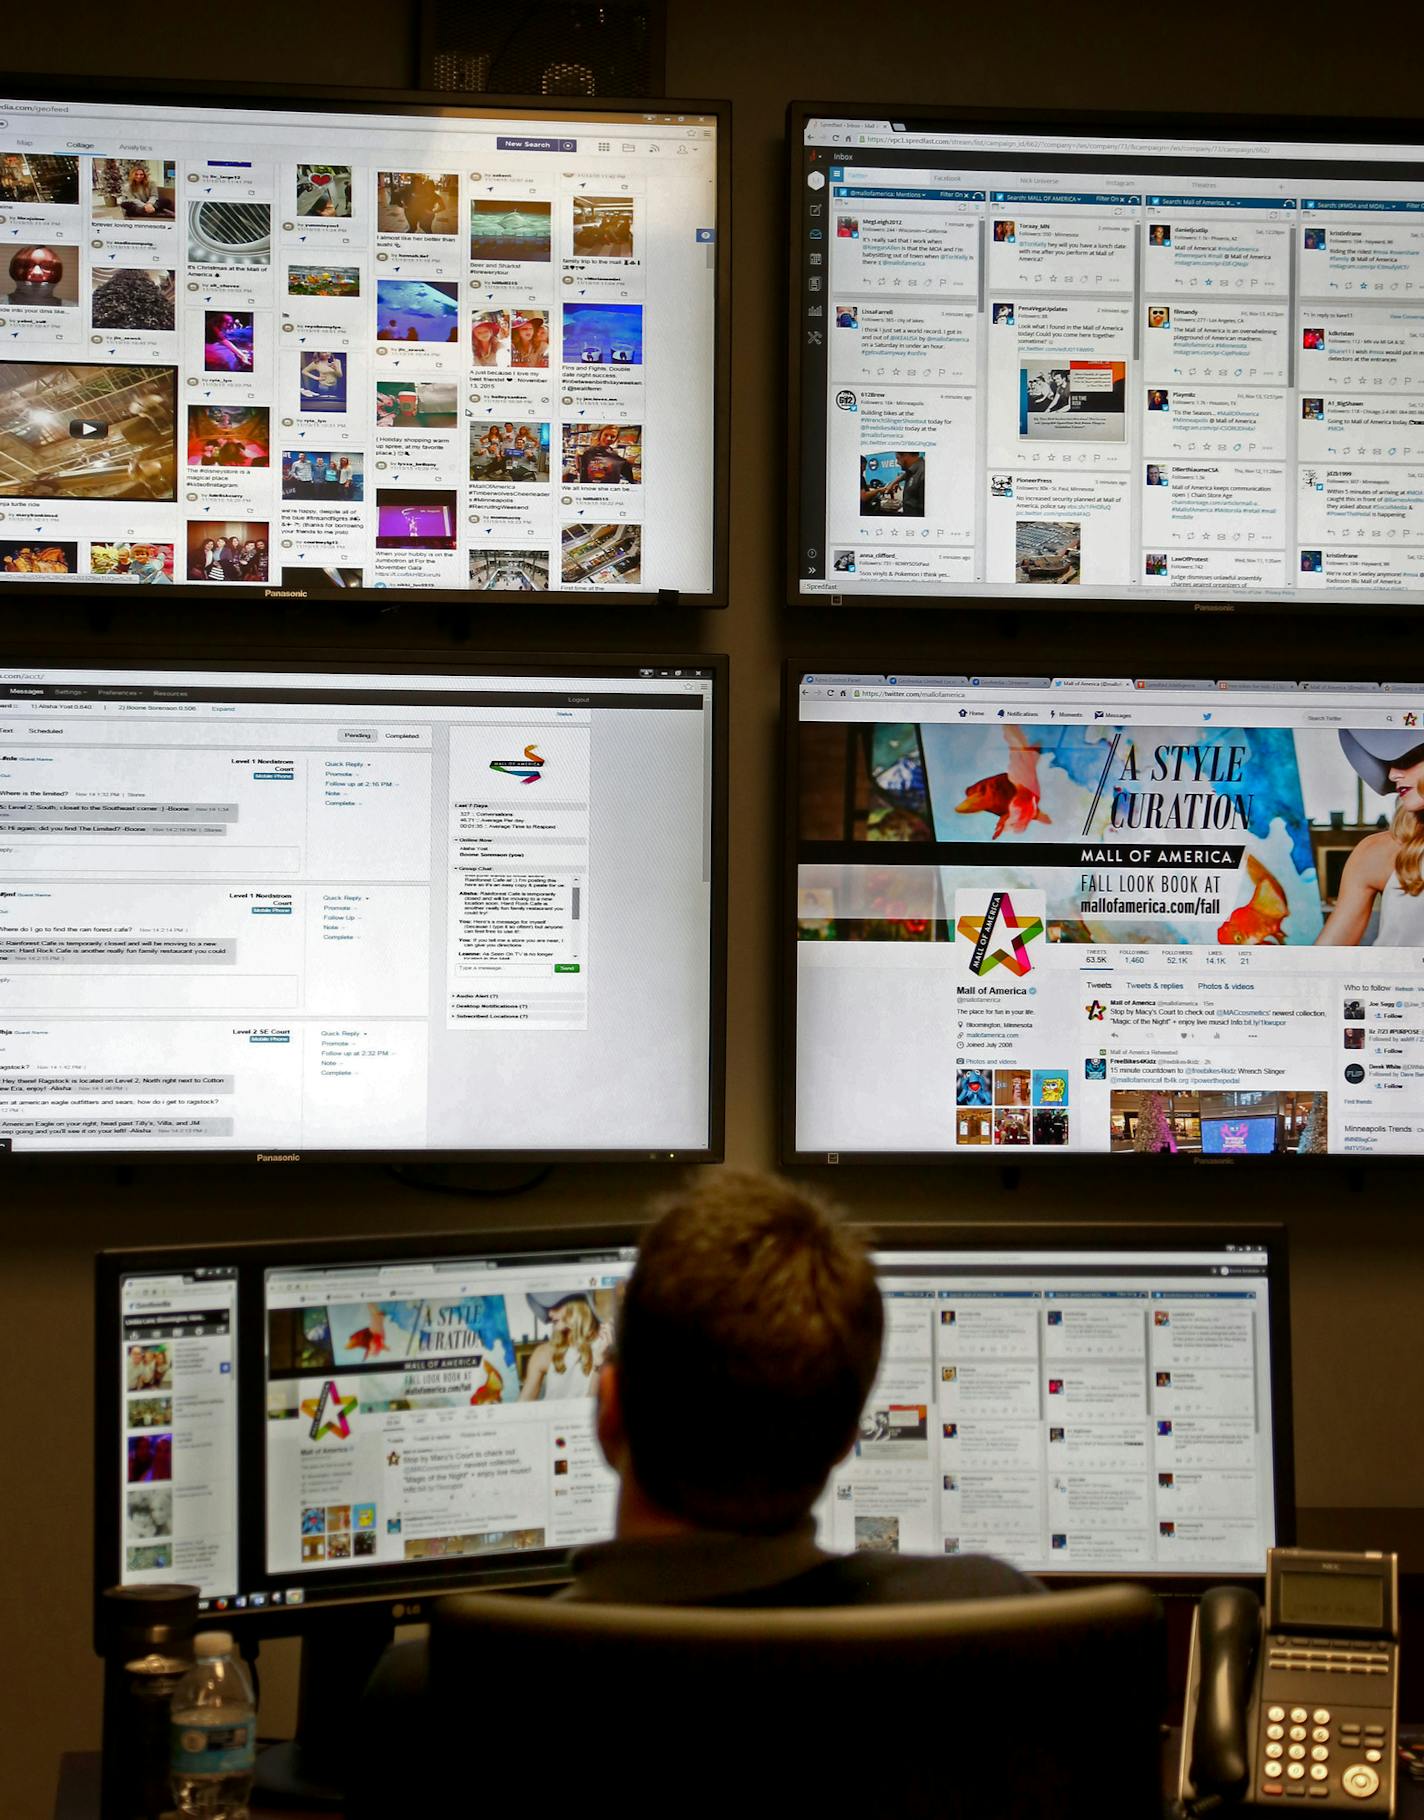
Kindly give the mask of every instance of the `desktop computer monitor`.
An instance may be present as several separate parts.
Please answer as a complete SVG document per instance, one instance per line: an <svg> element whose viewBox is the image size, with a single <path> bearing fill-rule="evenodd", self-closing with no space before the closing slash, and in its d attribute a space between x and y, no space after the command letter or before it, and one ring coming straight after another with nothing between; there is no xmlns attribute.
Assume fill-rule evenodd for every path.
<svg viewBox="0 0 1424 1820"><path fill-rule="evenodd" d="M952 110L836 102L794 104L789 112L791 443L787 586L789 603L995 603L1062 610L1066 600L1157 614L1196 607L1321 610L1388 599L1408 607L1424 602L1412 492L1424 367L1424 255L1415 224L1424 202L1418 122Z"/></svg>
<svg viewBox="0 0 1424 1820"><path fill-rule="evenodd" d="M96 1263L95 1643L104 1649L103 1590L115 1585L195 1584L201 1612L235 1628L248 1654L273 1635L303 1636L299 1736L263 1756L258 1783L292 1797L328 1798L350 1769L339 1740L396 1621L419 1618L424 1600L452 1591L537 1585L567 1579L571 1550L612 1534L616 1483L595 1442L594 1389L635 1252L635 1232L573 1230L279 1243L102 1253Z"/></svg>
<svg viewBox="0 0 1424 1820"><path fill-rule="evenodd" d="M570 1550L612 1534L615 1481L599 1453L592 1429L597 1372L611 1342L619 1294L635 1258L635 1232L577 1228L477 1235L277 1242L101 1253L96 1269L96 1586L190 1582L200 1589L200 1609L242 1622L252 1640L303 1626L308 1609L359 1606L388 1630L394 1612L442 1591L566 1578Z"/></svg>
<svg viewBox="0 0 1424 1820"><path fill-rule="evenodd" d="M834 1473L816 1512L822 1541L833 1549L956 1555L987 1551L1035 1573L1203 1580L1263 1573L1267 1547L1294 1539L1287 1254L1282 1227L984 1226L926 1225L880 1230L875 1257L888 1317L882 1363L851 1454Z"/></svg>
<svg viewBox="0 0 1424 1820"><path fill-rule="evenodd" d="M203 1610L240 1623L249 1639L310 1629L317 1640L355 1615L377 1633L436 1593L563 1580L574 1548L612 1535L616 1484L593 1435L594 1387L636 1255L636 1228L274 1242L101 1253L96 1266L95 1585L195 1583ZM923 1225L877 1227L871 1236L887 1311L885 1351L852 1454L835 1472L815 1513L823 1542L836 1550L997 1553L1037 1572L1196 1576L1261 1572L1266 1546L1294 1538L1287 1245L1280 1227Z"/></svg>
<svg viewBox="0 0 1424 1820"><path fill-rule="evenodd" d="M9 1022L0 1035L0 1155L246 1158L286 1165L314 1155L712 1159L721 1149L725 863L725 659L499 658L368 673L346 666L195 670L160 666L0 669L0 887L7 903L0 952Z"/></svg>
<svg viewBox="0 0 1424 1820"><path fill-rule="evenodd" d="M6 325L0 360L0 582L37 585L62 604L156 582L198 596L345 598L349 590L411 590L449 600L492 589L616 605L726 602L730 110L724 102L481 98L64 79L5 77L0 88L0 302Z"/></svg>
<svg viewBox="0 0 1424 1820"><path fill-rule="evenodd" d="M1162 1154L1280 1170L1308 1158L1417 1155L1424 1143L1424 1092L1413 1050L1424 912L1418 856L1424 837L1424 685L840 674L791 665L788 676L785 1155L794 1160L972 1160L1052 1166L1074 1157Z"/></svg>

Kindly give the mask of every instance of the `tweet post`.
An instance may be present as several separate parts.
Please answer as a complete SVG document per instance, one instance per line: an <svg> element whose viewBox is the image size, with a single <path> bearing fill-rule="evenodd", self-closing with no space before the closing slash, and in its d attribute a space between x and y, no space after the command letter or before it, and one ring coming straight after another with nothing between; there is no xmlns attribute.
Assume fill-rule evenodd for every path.
<svg viewBox="0 0 1424 1820"><path fill-rule="evenodd" d="M1130 581L1131 481L1129 475L1062 469L1051 473L1015 467L991 472L986 513L986 573L989 579L1029 586L1115 585ZM1085 462L1085 451L1075 451L1076 461Z"/></svg>
<svg viewBox="0 0 1424 1820"><path fill-rule="evenodd" d="M1289 296L1292 223L1296 213L1293 200L1283 198L1207 197L1148 195L1143 285L1148 295L1206 289Z"/></svg>
<svg viewBox="0 0 1424 1820"><path fill-rule="evenodd" d="M853 385L878 379L923 381L939 385L971 387L977 379L979 313L970 306L928 303L839 302L831 306L830 369L833 382Z"/></svg>
<svg viewBox="0 0 1424 1820"><path fill-rule="evenodd" d="M1400 201L1339 201L1308 198L1302 204L1303 219L1300 231L1299 290L1302 297L1326 297L1344 294L1424 295L1424 221L1419 220L1418 204Z"/></svg>
<svg viewBox="0 0 1424 1820"><path fill-rule="evenodd" d="M891 289L954 298L978 297L980 232L976 206L983 192L963 193L917 187L912 180L920 173L908 172L904 187L875 187L833 184L828 205L826 268L837 292L862 295Z"/></svg>
<svg viewBox="0 0 1424 1820"><path fill-rule="evenodd" d="M1290 315L1286 306L1215 301L1147 302L1143 307L1143 370L1149 386L1181 381L1243 382L1263 386L1285 386L1288 372Z"/></svg>
<svg viewBox="0 0 1424 1820"><path fill-rule="evenodd" d="M918 541L973 547L975 499L967 481L972 472L975 431L974 398L972 391L882 386L841 387L834 395L829 431L834 477L829 500L830 535L839 541L870 540L887 545L903 545Z"/></svg>
<svg viewBox="0 0 1424 1820"><path fill-rule="evenodd" d="M1038 290L1133 291L1140 196L1079 192L1052 193L1007 190L990 192L987 274L991 290L1024 293Z"/></svg>

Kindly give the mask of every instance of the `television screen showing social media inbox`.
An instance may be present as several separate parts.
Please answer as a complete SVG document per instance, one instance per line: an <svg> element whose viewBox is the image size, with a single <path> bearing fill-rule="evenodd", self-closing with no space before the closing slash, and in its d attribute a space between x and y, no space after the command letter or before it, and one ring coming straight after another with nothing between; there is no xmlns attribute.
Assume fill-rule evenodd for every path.
<svg viewBox="0 0 1424 1820"><path fill-rule="evenodd" d="M139 103L115 97L0 99L0 579L329 594L352 589L567 592L614 600L673 591L716 602L719 117L713 112L634 114L554 108L379 108L338 101Z"/></svg>
<svg viewBox="0 0 1424 1820"><path fill-rule="evenodd" d="M722 659L682 664L487 663L455 673L9 670L0 680L0 1153L234 1154L282 1164L328 1152L705 1157L720 1148L722 830L718 813Z"/></svg>
<svg viewBox="0 0 1424 1820"><path fill-rule="evenodd" d="M788 1156L1056 1160L1078 1153L1228 1158L1419 1153L1424 1134L1424 685L865 677L792 674L789 979L794 997Z"/></svg>
<svg viewBox="0 0 1424 1820"><path fill-rule="evenodd" d="M793 351L800 378L792 442L800 451L788 577L790 599L995 598L1040 608L1090 596L1103 603L1317 605L1381 596L1424 603L1424 154L1365 126L1350 144L1303 121L1217 133L1195 125L1063 123L1061 130L983 130L950 120L817 115L793 111Z"/></svg>

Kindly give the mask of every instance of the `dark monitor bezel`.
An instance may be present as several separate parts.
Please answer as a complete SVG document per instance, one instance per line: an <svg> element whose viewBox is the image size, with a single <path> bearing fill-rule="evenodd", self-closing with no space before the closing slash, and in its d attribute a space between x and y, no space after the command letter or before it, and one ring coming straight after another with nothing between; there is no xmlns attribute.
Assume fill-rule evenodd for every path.
<svg viewBox="0 0 1424 1820"><path fill-rule="evenodd" d="M1087 1254L1112 1249L1170 1252L1233 1245L1266 1251L1267 1265L1275 1546L1294 1546L1297 1532L1288 1229L1280 1222L1217 1222L1197 1224L1117 1221L1101 1223L1014 1222L1005 1224L913 1221L862 1228L869 1250L909 1253L948 1250L1080 1250ZM1208 1587L1237 1579L1253 1583L1265 1581L1266 1561L1263 1553L1260 1568L1247 1574L1195 1571L1172 1573L1128 1569L1118 1574L1092 1568L1074 1573L1039 1572L1037 1577L1054 1586L1071 1587L1106 1581L1138 1581L1161 1593L1195 1596Z"/></svg>
<svg viewBox="0 0 1424 1820"><path fill-rule="evenodd" d="M265 1167L336 1163L425 1164L531 1162L548 1166L565 1162L616 1163L642 1162L687 1163L720 1162L725 1155L729 754L729 659L725 654L708 652L563 654L470 651L463 661L444 648L427 656L407 646L397 658L377 651L363 659L349 651L285 651L280 659L260 660L223 654L174 660L97 651L87 662L70 655L52 663L41 660L32 667L56 676L66 672L251 673L280 677L288 674L498 676L617 676L636 672L642 667L712 671L711 895L708 934L708 1091L706 1144L671 1151L643 1146L608 1150L568 1148L460 1149L224 1149L8 1150L0 1143L0 1168L22 1162L34 1166L110 1163L260 1164Z"/></svg>
<svg viewBox="0 0 1424 1820"><path fill-rule="evenodd" d="M102 1592L122 1579L118 1502L122 1487L113 1421L115 1403L121 1402L119 1285L123 1277L219 1268L236 1271L238 1398L238 1594L334 1585L340 1594L308 1604L234 1608L217 1615L251 1639L303 1633L324 1614L359 1607L415 1622L429 1600L454 1592L547 1586L568 1581L571 1549L431 1562L429 1580L380 1568L272 1576L265 1569L266 1509L264 1276L269 1269L591 1250L620 1252L637 1246L644 1226L630 1223L333 1239L256 1240L209 1246L170 1246L102 1251L95 1258L94 1482L93 1583L95 1638L103 1639ZM1149 1252L1232 1244L1266 1250L1268 1259L1276 1544L1293 1544L1296 1526L1287 1231L1282 1224L1036 1223L926 1222L853 1223L872 1252L1024 1249L1101 1251L1112 1246ZM1088 1572L1045 1577L1077 1586L1099 1579L1139 1579L1161 1590L1186 1593L1220 1581L1223 1575ZM260 1392L244 1392L253 1375Z"/></svg>
<svg viewBox="0 0 1424 1820"><path fill-rule="evenodd" d="M949 583L934 595L856 590L848 595L800 592L803 379L802 260L807 247L802 231L804 129L814 118L903 122L910 131L1033 133L1313 144L1416 146L1424 157L1424 120L1320 115L1262 115L955 106L923 103L792 100L786 114L787 374L787 483L784 552L785 607L830 612L859 608L1062 613L1062 602L1048 590L1021 589L1014 596L962 595ZM1368 590L1361 590L1359 604L1318 598L1310 591L1282 592L1279 599L1198 600L1172 589L1125 599L1099 597L1091 586L1079 586L1073 609L1131 614L1150 609L1154 616L1201 613L1340 615L1371 606ZM1331 176L1350 176L1356 167L1344 162L1325 167ZM1092 158L1079 154L1075 161L1099 169L1110 153ZM1385 596L1375 610L1410 610ZM1059 167L1074 169L1075 154L1063 154ZM1183 161L1183 169L1201 171L1203 160ZM1401 164L1401 172L1419 178L1420 167Z"/></svg>
<svg viewBox="0 0 1424 1820"><path fill-rule="evenodd" d="M194 81L143 76L130 83L118 79L51 74L17 73L0 78L0 98L80 104L86 102L130 106L137 114L147 105L171 107L219 105L237 110L400 114L433 118L525 113L532 118L600 117L618 115L702 114L715 117L717 208L714 299L712 489L712 575L709 591L641 589L604 598L589 590L550 588L520 594L525 605L589 608L595 602L608 613L648 606L723 609L729 605L731 336L732 102L674 97L500 96L429 90L326 86L302 90L278 83ZM483 593L469 588L291 589L277 583L249 590L253 599L389 609L410 603L475 608ZM66 603L92 612L100 603L120 607L131 590L90 578L46 587L43 582L0 584L0 604L56 607ZM169 595L176 606L212 605L213 589L177 576Z"/></svg>
<svg viewBox="0 0 1424 1820"><path fill-rule="evenodd" d="M231 1268L237 1272L238 1306L236 1333L239 1586L235 1594L338 1586L341 1594L295 1606L231 1607L215 1615L253 1638L300 1633L316 1613L385 1606L405 1622L418 1619L424 1601L457 1591L502 1590L567 1581L571 1549L559 1548L496 1556L457 1557L430 1563L428 1582L415 1572L402 1577L389 1569L352 1567L331 1573L269 1575L266 1569L265 1331L264 1278L271 1269L345 1267L383 1261L416 1263L460 1258L618 1251L636 1246L640 1228L629 1223L323 1239L255 1240L213 1245L182 1245L102 1251L95 1258L94 1551L94 1636L102 1638L101 1594L122 1580L121 1536L117 1515L122 1487L113 1424L113 1405L121 1399L119 1285L124 1276ZM244 1390L255 1376L259 1392Z"/></svg>
<svg viewBox="0 0 1424 1820"><path fill-rule="evenodd" d="M1377 1153L1321 1153L1302 1158L1285 1153L1227 1156L1195 1152L1171 1156L1103 1151L1079 1151L1035 1156L1036 1147L1004 1149L972 1146L929 1151L810 1151L798 1148L796 1124L798 1059L797 885L800 799L799 684L804 674L863 674L864 661L792 657L784 662L782 677L782 880L780 898L780 1025L781 1087L779 1161L789 1167L820 1168L832 1165L926 1166L964 1172L956 1178L962 1183L984 1170L1027 1170L1047 1181L1069 1173L1121 1180L1123 1171L1160 1171L1159 1181L1187 1169L1224 1169L1235 1172L1276 1172L1304 1166L1313 1178L1329 1171L1355 1178L1367 1164L1371 1172L1416 1167L1417 1155L1406 1150ZM922 661L899 647L899 655L881 653L874 662L890 675L912 675ZM874 846L866 845L866 864L873 863Z"/></svg>

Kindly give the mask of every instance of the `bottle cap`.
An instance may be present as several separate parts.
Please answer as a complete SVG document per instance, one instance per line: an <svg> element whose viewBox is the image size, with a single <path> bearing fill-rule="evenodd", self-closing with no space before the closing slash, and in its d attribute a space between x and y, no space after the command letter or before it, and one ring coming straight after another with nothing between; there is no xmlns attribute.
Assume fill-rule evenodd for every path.
<svg viewBox="0 0 1424 1820"><path fill-rule="evenodd" d="M234 1650L234 1641L231 1633L224 1631L209 1631L200 1633L194 1639L193 1646L196 1657L200 1659L219 1657L232 1654Z"/></svg>

